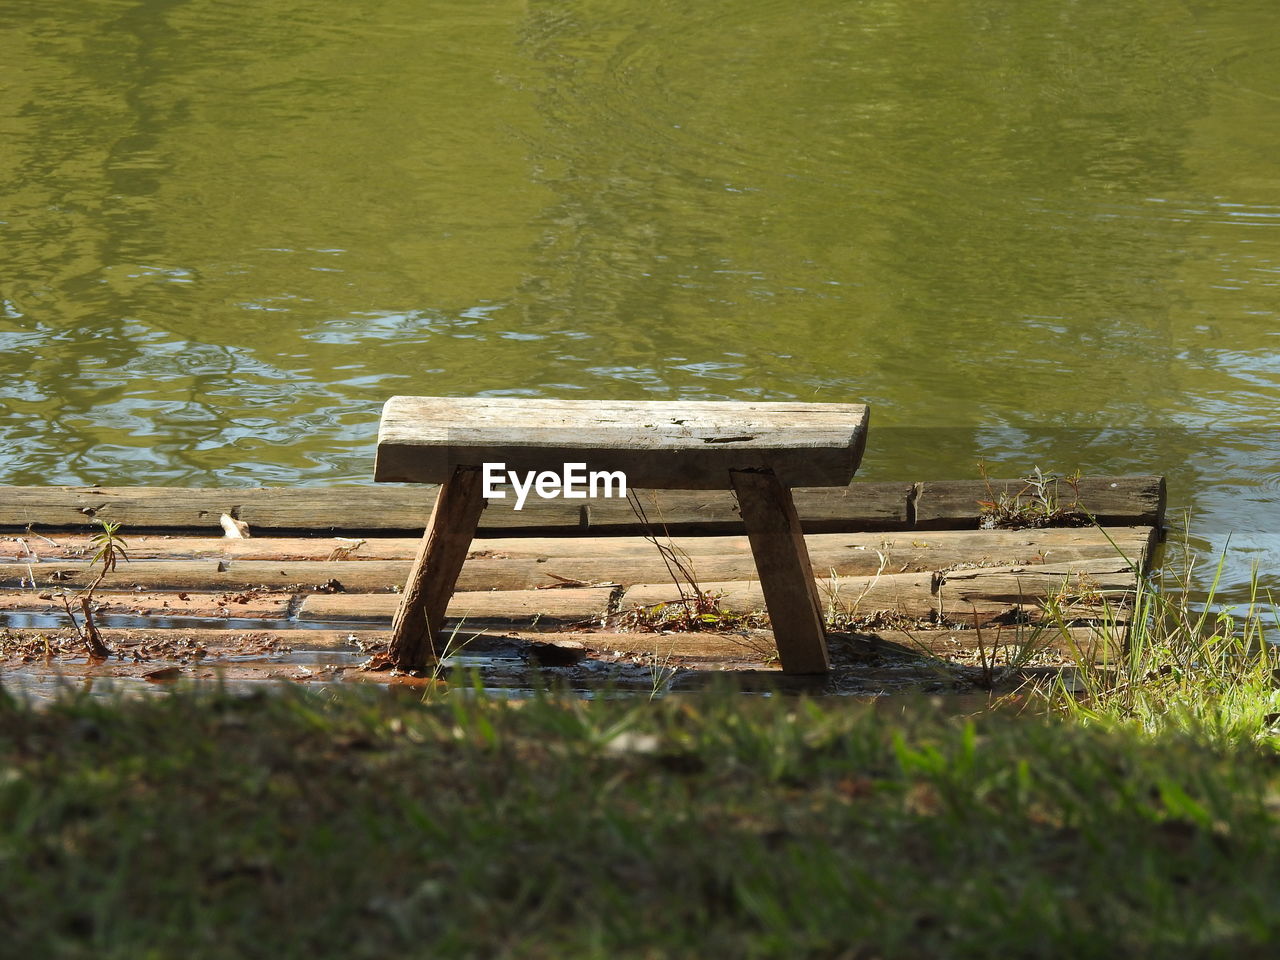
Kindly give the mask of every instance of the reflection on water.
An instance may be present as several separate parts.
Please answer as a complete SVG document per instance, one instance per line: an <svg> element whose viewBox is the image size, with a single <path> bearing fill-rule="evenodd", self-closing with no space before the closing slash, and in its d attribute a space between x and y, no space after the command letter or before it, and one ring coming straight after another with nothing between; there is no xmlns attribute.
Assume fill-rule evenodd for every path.
<svg viewBox="0 0 1280 960"><path fill-rule="evenodd" d="M379 404L390 393L588 397L867 400L876 406L864 477L975 477L979 458L996 471L1166 472L1176 507L1190 506L1218 544L1228 533L1267 569L1280 570L1277 314L1280 309L1279 73L1273 0L1209 8L1168 0L1066 6L1047 0L948 7L900 2L547 2L338 4L329 0L70 0L56 5L13 0L0 9L7 96L0 101L0 374L0 483L258 484L368 481Z"/></svg>

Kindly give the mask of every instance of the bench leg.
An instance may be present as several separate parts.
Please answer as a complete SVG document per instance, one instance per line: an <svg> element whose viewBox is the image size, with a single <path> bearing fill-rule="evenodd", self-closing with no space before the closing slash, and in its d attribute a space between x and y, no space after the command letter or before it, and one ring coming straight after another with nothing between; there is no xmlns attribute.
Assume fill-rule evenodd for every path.
<svg viewBox="0 0 1280 960"><path fill-rule="evenodd" d="M790 490L780 482L772 471L763 470L729 472L748 536L784 672L796 674L827 673L829 668L823 613L808 552Z"/></svg>
<svg viewBox="0 0 1280 960"><path fill-rule="evenodd" d="M445 614L486 503L482 495L482 473L478 467L460 466L441 487L407 582L394 622L390 651L392 661L399 670L420 669L437 661L443 651L437 648L437 637L444 625Z"/></svg>

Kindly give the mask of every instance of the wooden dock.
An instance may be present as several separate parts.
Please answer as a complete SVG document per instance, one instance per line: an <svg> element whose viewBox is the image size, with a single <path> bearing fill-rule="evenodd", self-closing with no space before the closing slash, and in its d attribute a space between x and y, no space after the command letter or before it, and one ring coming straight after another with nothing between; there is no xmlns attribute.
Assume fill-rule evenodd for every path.
<svg viewBox="0 0 1280 960"><path fill-rule="evenodd" d="M118 522L129 556L95 592L96 618L116 656L109 663L75 668L142 675L151 664L173 660L208 668L229 651L249 663L251 651L308 650L376 653L386 637L435 492L431 486L244 489L0 487L0 614L6 667L32 660L38 638L55 638L54 647L74 663L77 643L66 622L62 594L73 597L94 578L92 537L103 521ZM1042 638L1047 647L1119 642L1097 629L1104 618L1123 622L1125 601L1153 560L1166 508L1163 477L1081 479L1077 498L1098 525L1025 529L981 529L982 508L993 493L984 482L856 482L845 488L797 488L795 497L822 599L833 624L832 657L847 666L876 646L915 648L946 656L1025 634L1042 621L1047 597L1067 614L1072 629ZM474 650L529 647L538 662L557 662L552 648L583 656L646 658L711 667L770 664L773 657L752 556L731 492L714 491L637 491L647 524L626 500L531 500L519 513L499 501L486 510L448 612L448 633ZM655 632L691 588L670 573L670 550L688 566L712 612L704 630ZM224 536L224 515L248 526L247 540ZM1018 494L1024 481L991 482L994 493ZM188 652L147 658L147 649Z"/></svg>

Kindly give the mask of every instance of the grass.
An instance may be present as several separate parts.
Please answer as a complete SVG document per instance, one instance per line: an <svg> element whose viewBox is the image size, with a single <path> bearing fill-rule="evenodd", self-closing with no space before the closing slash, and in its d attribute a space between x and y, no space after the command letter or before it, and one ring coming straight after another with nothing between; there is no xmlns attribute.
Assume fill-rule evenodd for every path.
<svg viewBox="0 0 1280 960"><path fill-rule="evenodd" d="M1021 529L1058 526L1089 526L1093 521L1079 502L1079 473L1060 478L1043 472L1036 466L1032 474L1021 479L1022 487L1011 493L1007 490L996 491L992 486L984 464L979 463L979 470L986 485L988 499L979 501L981 529ZM1060 487L1063 483L1071 493L1064 498Z"/></svg>
<svg viewBox="0 0 1280 960"><path fill-rule="evenodd" d="M632 490L628 495L628 501L643 531L642 537L653 546L662 560L678 596L677 600L645 606L635 606L611 616L608 623L616 629L647 632L668 631L696 632L701 631L733 631L744 627L768 625L767 615L762 612L735 614L720 608L721 595L704 589L698 579L693 558L676 543L660 514L656 523L650 520L646 509L636 493ZM655 500L654 509L660 509Z"/></svg>
<svg viewBox="0 0 1280 960"><path fill-rule="evenodd" d="M0 852L7 881L0 889L0 927L11 955L51 957L530 957L739 957L1271 955L1267 944L1280 930L1280 771L1274 754L1244 744L1067 723L1052 716L945 719L934 711L717 692L692 699L583 701L547 695L516 703L458 694L433 703L344 691L340 697L286 691L248 698L193 692L123 703L73 695L38 711L6 699L0 705Z"/></svg>
<svg viewBox="0 0 1280 960"><path fill-rule="evenodd" d="M0 937L15 957L612 957L1272 957L1280 924L1280 714L1271 598L1258 589L1236 610L1216 603L1220 559L1206 597L1196 589L1198 562L1185 541L1161 579L1145 579L1125 606L1105 602L1099 630L1125 635L1124 654L1076 652L1073 676L1022 687L998 709L949 717L933 702L744 695L726 686L695 695L583 699L546 692L511 702L455 685L405 697L365 689L283 690L239 698L211 688L125 702L73 693L39 709L0 694ZM1066 605L1049 601L1044 624L983 641L980 660L994 685L1002 666L1076 624Z"/></svg>
<svg viewBox="0 0 1280 960"><path fill-rule="evenodd" d="M96 577L76 596L83 616L83 624L76 621L67 592L63 590L60 595L64 608L73 628L86 647L90 657L97 660L106 660L112 652L103 641L96 624L92 605L95 593L107 575L115 570L120 559L128 560L126 542L116 535L121 523L96 519L102 530L91 538L91 543L98 548L89 562L90 568L100 563L101 567ZM34 587L34 574L31 581Z"/></svg>
<svg viewBox="0 0 1280 960"><path fill-rule="evenodd" d="M1217 592L1227 554L1225 548L1214 567L1207 591L1197 591L1199 561L1185 532L1156 576L1139 576L1137 594L1123 606L1106 605L1098 630L1124 642L1098 645L1099 654L1075 650L1073 675L1036 688L1034 693L1048 707L1080 723L1132 726L1148 733L1176 730L1195 732L1222 742L1249 740L1280 745L1280 652L1275 599L1260 589L1255 569L1246 604L1232 607L1218 603ZM1061 606L1049 604L1045 631L1059 631L1067 638L1070 623ZM1121 646L1123 653L1110 654L1112 646Z"/></svg>

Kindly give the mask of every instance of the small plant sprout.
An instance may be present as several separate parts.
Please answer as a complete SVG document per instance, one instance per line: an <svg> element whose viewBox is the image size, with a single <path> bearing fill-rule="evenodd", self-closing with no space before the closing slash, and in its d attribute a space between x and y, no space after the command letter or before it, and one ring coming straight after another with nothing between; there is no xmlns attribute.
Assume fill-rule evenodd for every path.
<svg viewBox="0 0 1280 960"><path fill-rule="evenodd" d="M465 617L453 627L443 649L432 665L428 679L428 684L423 693L422 702L426 703L439 696L448 692L448 683L444 676L445 661L451 657L462 652L469 643L481 635L479 631L460 640L458 639L465 623Z"/></svg>
<svg viewBox="0 0 1280 960"><path fill-rule="evenodd" d="M628 495L629 502L644 531L642 537L657 549L678 594L678 600L633 609L623 615L621 627L649 631L673 630L682 631L723 631L749 626L761 626L767 621L763 614L737 614L721 609L722 594L707 591L699 584L690 555L677 545L659 516L662 529L661 537L656 533L644 507L632 490Z"/></svg>
<svg viewBox="0 0 1280 960"><path fill-rule="evenodd" d="M96 577L75 597L84 619L83 625L77 622L65 589L60 595L72 625L94 659L106 659L113 653L103 640L95 622L92 603L95 592L109 574L115 570L120 559L128 560L126 542L117 535L121 523L102 520L98 520L102 527L101 531L92 537L91 544L97 549L89 563L91 569L96 565L100 567Z"/></svg>
<svg viewBox="0 0 1280 960"><path fill-rule="evenodd" d="M980 462L978 468L987 490L987 499L978 501L981 511L980 529L1020 529L1056 526L1088 526L1093 521L1079 502L1079 471L1063 477L1043 473L1037 465L1031 475L1021 478L1022 488L1013 493L1006 490L995 491L984 464ZM1065 484L1071 492L1069 499L1061 496L1059 483Z"/></svg>
<svg viewBox="0 0 1280 960"><path fill-rule="evenodd" d="M833 567L830 571L827 581L819 587L820 593L826 593L827 601L823 619L827 628L837 630L847 629L858 624L859 618L859 607L863 601L879 582L889 563L889 555L884 551L876 549L878 564L876 572L868 580L852 603L845 603L841 593L841 578Z"/></svg>

